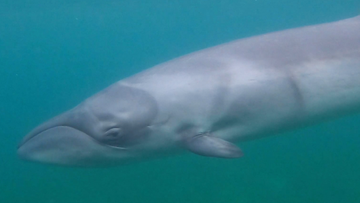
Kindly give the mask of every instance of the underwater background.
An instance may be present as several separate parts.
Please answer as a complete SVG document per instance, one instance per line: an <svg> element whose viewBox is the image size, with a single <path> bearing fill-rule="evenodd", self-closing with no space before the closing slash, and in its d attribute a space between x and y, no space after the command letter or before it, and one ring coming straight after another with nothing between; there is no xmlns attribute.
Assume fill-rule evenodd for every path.
<svg viewBox="0 0 360 203"><path fill-rule="evenodd" d="M175 202L278 203L310 203L314 202L339 203L360 203L360 115L354 115L292 132L239 144L246 155L241 159L227 160L202 157L188 153L119 167L107 168L72 168L38 164L22 161L16 156L16 148L22 137L38 124L73 107L88 97L121 79L157 64L194 51L240 38L301 26L333 21L360 15L360 0L156 0L0 0L0 183L0 203L100 203Z"/></svg>

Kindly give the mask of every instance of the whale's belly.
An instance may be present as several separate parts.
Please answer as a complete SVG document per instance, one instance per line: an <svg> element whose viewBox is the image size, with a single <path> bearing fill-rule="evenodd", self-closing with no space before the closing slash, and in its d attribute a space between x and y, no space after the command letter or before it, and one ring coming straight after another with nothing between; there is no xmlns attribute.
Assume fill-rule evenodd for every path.
<svg viewBox="0 0 360 203"><path fill-rule="evenodd" d="M232 94L222 118L213 124L221 137L234 140L247 140L270 135L291 129L305 126L349 114L359 112L360 108L360 56L351 58L332 58L320 60L312 60L284 69L274 69L270 68L265 71L254 68L238 76L237 84L232 87Z"/></svg>

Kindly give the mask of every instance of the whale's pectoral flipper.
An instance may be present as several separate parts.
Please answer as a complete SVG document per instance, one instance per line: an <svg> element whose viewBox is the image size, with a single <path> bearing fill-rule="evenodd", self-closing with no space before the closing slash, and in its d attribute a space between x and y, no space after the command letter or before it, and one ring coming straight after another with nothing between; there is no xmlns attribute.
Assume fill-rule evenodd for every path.
<svg viewBox="0 0 360 203"><path fill-rule="evenodd" d="M204 156L223 158L237 158L242 156L243 155L242 150L235 145L229 142L219 138L213 137L212 137L210 133L203 133L198 135L186 138L183 143L184 147L190 151L196 154Z"/></svg>

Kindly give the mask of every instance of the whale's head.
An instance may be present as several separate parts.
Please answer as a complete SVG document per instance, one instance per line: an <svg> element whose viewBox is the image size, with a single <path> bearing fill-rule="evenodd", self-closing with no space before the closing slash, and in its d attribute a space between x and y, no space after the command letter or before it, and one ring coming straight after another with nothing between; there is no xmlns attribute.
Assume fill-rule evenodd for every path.
<svg viewBox="0 0 360 203"><path fill-rule="evenodd" d="M18 146L18 154L22 159L44 163L72 166L102 166L126 163L133 160L140 159L152 153L145 151L155 144L152 138L154 127L154 121L157 117L158 111L157 103L153 97L145 91L122 85L116 84L86 100L75 108L48 121L42 124L29 133Z"/></svg>

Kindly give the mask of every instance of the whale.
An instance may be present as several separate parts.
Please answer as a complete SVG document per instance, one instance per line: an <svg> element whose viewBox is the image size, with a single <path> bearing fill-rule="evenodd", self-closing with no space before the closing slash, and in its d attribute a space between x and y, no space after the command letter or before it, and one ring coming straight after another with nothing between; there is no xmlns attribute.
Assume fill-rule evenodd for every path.
<svg viewBox="0 0 360 203"><path fill-rule="evenodd" d="M119 165L187 152L207 157L231 159L242 157L244 153L238 145L243 142L266 137L320 123L329 120L360 112L360 15L347 19L285 30L237 40L188 54L163 63L121 80L88 98L73 108L41 124L26 135L18 145L17 154L22 159L35 162L67 166L91 167Z"/></svg>

